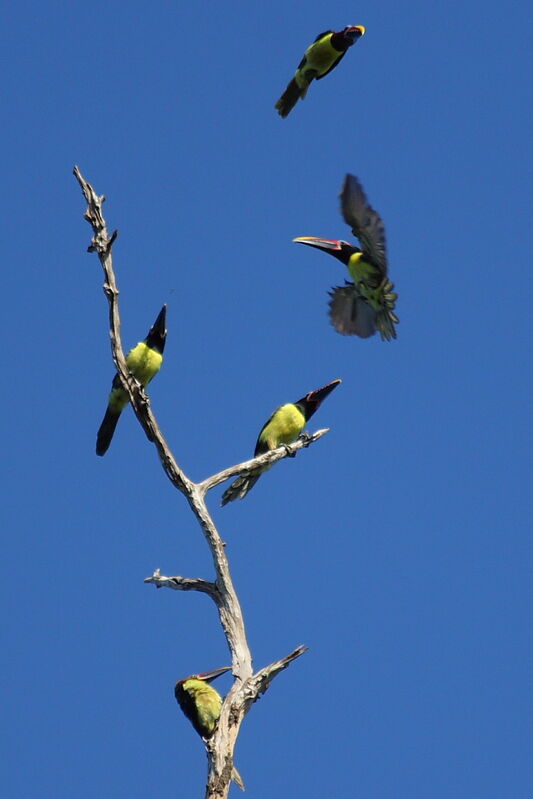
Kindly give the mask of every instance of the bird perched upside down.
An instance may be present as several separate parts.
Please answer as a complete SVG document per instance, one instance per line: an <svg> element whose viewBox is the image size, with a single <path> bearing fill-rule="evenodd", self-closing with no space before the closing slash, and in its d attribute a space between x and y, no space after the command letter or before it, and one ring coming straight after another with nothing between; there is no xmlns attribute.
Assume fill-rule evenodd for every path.
<svg viewBox="0 0 533 799"><path fill-rule="evenodd" d="M229 671L232 667L223 667L212 671L194 675L177 682L174 689L175 697L183 713L191 722L194 728L203 739L209 739L213 734L221 714L222 702L222 697L209 683L220 675ZM244 791L245 787L237 768L233 767L231 779Z"/></svg>
<svg viewBox="0 0 533 799"><path fill-rule="evenodd" d="M254 453L254 458L283 444L289 444L295 441L302 432L307 422L318 409L324 399L342 382L339 378L321 388L310 392L294 403L290 403L280 406L267 421L259 433ZM221 505L224 505L239 498L244 498L249 491L255 484L263 472L270 468L269 464L253 472L240 475L223 494Z"/></svg>
<svg viewBox="0 0 533 799"><path fill-rule="evenodd" d="M167 332L165 327L166 321L166 305L164 305L145 339L130 350L126 357L126 363L129 371L144 388L151 381L161 368ZM97 434L96 454L103 456L109 447L121 413L129 401L128 395L124 390L117 373L113 380L106 413Z"/></svg>
<svg viewBox="0 0 533 799"><path fill-rule="evenodd" d="M398 294L393 291L395 285L387 278L387 261L384 225L380 216L369 204L359 180L349 173L345 179L341 194L341 211L345 221L352 229L353 234L358 238L362 249L342 240L331 240L314 237L298 237L293 241L315 247L337 258L345 264L354 282L348 282L342 287L334 287L330 293L330 319L337 331L344 335L356 335L363 338L370 337L378 330L383 341L396 338L395 324L400 322L394 311Z"/></svg>
<svg viewBox="0 0 533 799"><path fill-rule="evenodd" d="M307 49L291 81L275 106L282 118L286 117L299 99L304 99L310 84L314 79L319 80L324 77L337 66L347 51L365 32L365 28L361 26L347 26L342 31L336 32L330 30L318 35L315 40Z"/></svg>

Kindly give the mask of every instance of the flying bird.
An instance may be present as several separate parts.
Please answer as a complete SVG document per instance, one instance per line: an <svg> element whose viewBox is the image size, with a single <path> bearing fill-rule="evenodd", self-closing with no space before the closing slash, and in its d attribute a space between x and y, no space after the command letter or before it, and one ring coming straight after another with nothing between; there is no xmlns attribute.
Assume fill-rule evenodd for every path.
<svg viewBox="0 0 533 799"><path fill-rule="evenodd" d="M183 713L191 722L197 733L204 739L209 739L214 732L221 713L222 697L209 683L225 672L229 671L232 667L223 667L212 671L194 675L177 682L174 689L175 697ZM231 778L241 789L246 789L237 768L233 767Z"/></svg>
<svg viewBox="0 0 533 799"><path fill-rule="evenodd" d="M130 350L126 357L126 363L129 371L144 388L158 372L161 367L167 332L165 325L166 321L166 305L164 305L157 317L146 338ZM108 449L121 413L129 401L128 395L123 388L117 373L113 380L106 412L97 434L96 455L103 456Z"/></svg>
<svg viewBox="0 0 533 799"><path fill-rule="evenodd" d="M315 40L307 49L293 77L275 106L280 116L284 118L288 115L299 99L304 99L310 84L314 79L319 80L324 77L337 66L347 51L365 32L365 28L361 26L347 26L342 31L336 32L329 30L318 35Z"/></svg>
<svg viewBox="0 0 533 799"><path fill-rule="evenodd" d="M289 444L295 441L303 430L307 422L318 409L325 398L342 382L339 378L325 386L310 392L296 402L283 405L276 409L260 431L255 448L254 457L276 448L282 444ZM257 481L262 473L271 467L267 465L250 473L241 475L235 480L223 494L221 505L224 505L239 498L243 499Z"/></svg>
<svg viewBox="0 0 533 799"><path fill-rule="evenodd" d="M329 313L332 324L342 335L356 335L363 338L371 337L378 329L382 340L396 339L395 325L400 321L394 312L398 294L394 292L394 284L387 278L387 260L384 224L380 216L369 204L361 184L355 176L348 174L345 179L341 194L341 211L345 221L359 240L361 249L346 241L324 239L316 237L297 237L293 241L315 247L337 258L346 265L353 282L346 281L345 286L332 288Z"/></svg>

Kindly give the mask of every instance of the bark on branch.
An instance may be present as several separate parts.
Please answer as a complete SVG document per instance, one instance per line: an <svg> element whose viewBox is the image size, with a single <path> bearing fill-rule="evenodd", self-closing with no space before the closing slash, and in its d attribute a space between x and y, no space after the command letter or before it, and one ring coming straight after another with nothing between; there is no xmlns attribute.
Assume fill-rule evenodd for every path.
<svg viewBox="0 0 533 799"><path fill-rule="evenodd" d="M112 356L122 385L128 396L135 413L149 440L155 445L164 471L175 487L184 494L203 532L211 553L216 577L214 583L200 578L164 577L158 569L144 582L175 590L188 591L192 590L208 594L215 603L232 658L232 670L235 680L224 701L216 732L206 744L208 756L208 776L205 799L226 799L229 789L235 743L243 719L253 703L269 686L272 680L294 660L307 650L302 645L283 658L253 673L252 659L246 636L242 610L233 584L225 551L225 545L206 506L205 497L208 491L233 476L293 455L329 431L322 429L311 435L303 436L297 441L226 469L198 483L191 481L179 466L162 433L152 412L147 394L133 376L128 372L120 335L119 293L113 268L112 249L117 237L117 231L109 235L102 209L105 197L97 194L91 185L83 177L78 167L74 167L74 174L88 203L85 218L92 227L93 235L88 251L97 253L105 275L103 288L109 304L109 321Z"/></svg>
<svg viewBox="0 0 533 799"><path fill-rule="evenodd" d="M302 434L299 439L291 444L284 444L275 449L262 454L249 460L223 470L205 479L197 485L203 495L216 486L234 476L242 473L251 472L258 468L267 464L271 465L280 460L286 457L294 457L299 450L307 447L329 432L329 428L323 428L312 434Z"/></svg>
<svg viewBox="0 0 533 799"><path fill-rule="evenodd" d="M174 590L189 591L196 591L207 594L215 598L217 591L216 585L212 582L207 581L201 578L187 578L179 576L168 577L161 575L160 570L156 569L151 576L144 579L144 583L152 583L158 588L167 587Z"/></svg>

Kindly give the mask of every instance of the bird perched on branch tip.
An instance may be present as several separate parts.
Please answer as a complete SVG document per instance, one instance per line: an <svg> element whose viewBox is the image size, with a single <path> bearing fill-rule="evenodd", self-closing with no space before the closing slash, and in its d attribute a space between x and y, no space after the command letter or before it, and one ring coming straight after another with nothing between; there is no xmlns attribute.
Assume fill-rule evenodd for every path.
<svg viewBox="0 0 533 799"><path fill-rule="evenodd" d="M276 409L260 431L254 453L254 458L283 444L289 444L295 441L304 429L306 423L318 409L323 401L342 381L337 379L325 386L310 392L296 402L283 405ZM269 464L251 472L240 475L223 494L221 506L237 499L243 499L257 481L262 473L271 468Z"/></svg>

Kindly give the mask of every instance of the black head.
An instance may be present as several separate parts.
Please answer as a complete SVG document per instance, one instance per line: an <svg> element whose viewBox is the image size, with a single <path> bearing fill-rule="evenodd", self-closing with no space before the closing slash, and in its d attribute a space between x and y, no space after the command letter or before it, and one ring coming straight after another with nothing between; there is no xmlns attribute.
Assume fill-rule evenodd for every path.
<svg viewBox="0 0 533 799"><path fill-rule="evenodd" d="M326 385L326 386L310 392L300 399L293 403L301 408L307 422L315 412L316 412L323 401L342 381L341 379L337 379Z"/></svg>
<svg viewBox="0 0 533 799"><path fill-rule="evenodd" d="M151 327L145 340L146 345L151 349L155 349L162 354L165 346L167 332L166 327L166 303L162 308L152 327Z"/></svg>
<svg viewBox="0 0 533 799"><path fill-rule="evenodd" d="M343 51L347 50L351 46L366 32L364 26L347 26L341 31L334 33L331 39L331 44L336 50Z"/></svg>

